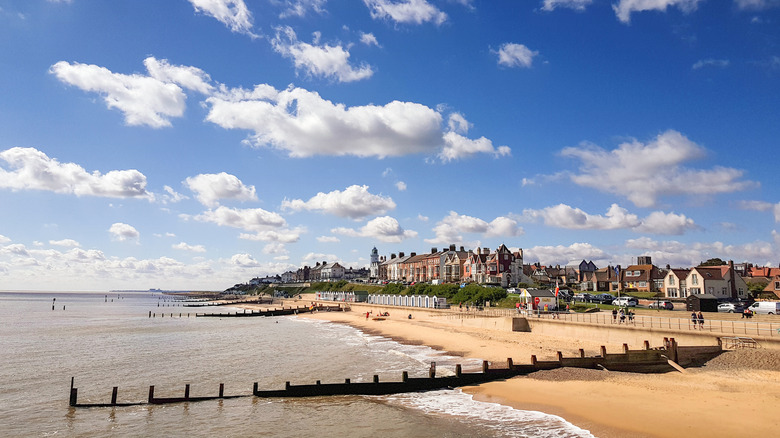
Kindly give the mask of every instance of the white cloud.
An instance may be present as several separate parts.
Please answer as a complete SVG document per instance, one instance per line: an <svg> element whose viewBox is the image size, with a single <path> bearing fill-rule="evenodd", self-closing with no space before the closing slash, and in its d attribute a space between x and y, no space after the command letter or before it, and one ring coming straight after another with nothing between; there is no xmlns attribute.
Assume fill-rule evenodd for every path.
<svg viewBox="0 0 780 438"><path fill-rule="evenodd" d="M263 254L287 254L288 252L283 244L279 242L273 242L267 244L263 249Z"/></svg>
<svg viewBox="0 0 780 438"><path fill-rule="evenodd" d="M245 4L243 0L189 0L196 12L200 12L212 17L223 23L234 32L241 33L256 37L251 31L252 27L252 15Z"/></svg>
<svg viewBox="0 0 780 438"><path fill-rule="evenodd" d="M693 64L692 69L697 70L709 66L715 67L724 68L729 66L730 62L729 60L721 59L707 59L703 60L700 60Z"/></svg>
<svg viewBox="0 0 780 438"><path fill-rule="evenodd" d="M74 163L61 163L49 157L45 153L33 148L14 147L10 149L0 152L0 160L7 162L11 171L0 168L0 188L5 188L13 190L42 190L60 193L74 194L78 196L91 196L121 198L134 197L151 199L152 195L146 191L146 177L137 170L116 170L110 171L104 175L97 171L88 172L80 166Z"/></svg>
<svg viewBox="0 0 780 438"><path fill-rule="evenodd" d="M618 149L607 151L595 145L586 144L563 149L562 156L578 158L581 160L580 173L571 176L571 180L579 185L595 188L600 191L617 194L626 197L638 207L650 207L655 205L659 197L670 195L697 195L708 196L742 190L754 186L754 182L738 180L743 176L743 171L731 168L717 167L710 170L691 169L682 166L685 162L700 158L705 154L705 150L678 132L671 130L663 133L647 144L643 144L635 140L621 144Z"/></svg>
<svg viewBox="0 0 780 438"><path fill-rule="evenodd" d="M318 194L306 201L298 199L290 200L285 199L282 203L281 209L294 211L309 210L319 211L337 216L358 219L371 215L379 215L395 208L396 204L391 198L369 193L369 186L352 185L343 191L335 190L328 193L319 192Z"/></svg>
<svg viewBox="0 0 780 438"><path fill-rule="evenodd" d="M299 41L295 33L290 26L276 28L276 35L271 41L274 50L283 56L292 59L297 70L301 70L312 76L336 79L340 82L350 82L370 78L373 74L372 68L364 64L356 68L349 64L350 52L341 45L323 45L311 44Z"/></svg>
<svg viewBox="0 0 780 438"><path fill-rule="evenodd" d="M421 24L429 22L439 25L448 19L446 14L425 0L363 0L365 4L370 10L371 17L375 19L391 19L397 23L412 24Z"/></svg>
<svg viewBox="0 0 780 438"><path fill-rule="evenodd" d="M618 4L613 4L613 8L620 22L627 24L630 23L630 17L631 13L636 12L655 10L660 11L664 11L669 7L675 6L682 10L685 14L693 11L697 8L698 4L701 0L620 0Z"/></svg>
<svg viewBox="0 0 780 438"><path fill-rule="evenodd" d="M555 246L537 246L524 249L524 261L529 262L536 260L546 265L555 265L557 264L564 265L572 260L592 260L601 261L609 258L608 254L601 249L594 246L588 243L574 243L568 246L559 245Z"/></svg>
<svg viewBox="0 0 780 438"><path fill-rule="evenodd" d="M179 250L199 253L203 253L207 251L203 245L190 245L184 242L180 242L180 243L172 245L172 248Z"/></svg>
<svg viewBox="0 0 780 438"><path fill-rule="evenodd" d="M254 259L250 254L243 253L241 254L236 254L231 257L231 263L244 268L256 268L261 266L260 262Z"/></svg>
<svg viewBox="0 0 780 438"><path fill-rule="evenodd" d="M51 240L50 239L49 244L55 246L68 247L75 248L80 247L80 243L72 239L63 239L61 240Z"/></svg>
<svg viewBox="0 0 780 438"><path fill-rule="evenodd" d="M372 34L374 33L361 33L360 36L360 42L368 46L375 45L373 46L381 47L378 42L377 38Z"/></svg>
<svg viewBox="0 0 780 438"><path fill-rule="evenodd" d="M462 233L477 233L481 234L485 237L515 237L523 234L523 229L517 225L517 222L513 219L505 217L498 217L489 223L482 219L465 215L460 215L453 211L450 211L449 215L437 223L433 230L436 236L431 239L425 239L425 242L436 244L463 244L470 243L465 241Z"/></svg>
<svg viewBox="0 0 780 438"><path fill-rule="evenodd" d="M144 64L151 77L165 83L174 83L190 90L196 91L203 94L210 94L215 88L210 84L211 80L210 76L198 68L190 66L181 66L171 65L166 59L158 60L153 57L149 57L144 60Z"/></svg>
<svg viewBox="0 0 780 438"><path fill-rule="evenodd" d="M762 10L776 7L780 7L780 0L735 0L735 2L740 9L751 10Z"/></svg>
<svg viewBox="0 0 780 438"><path fill-rule="evenodd" d="M429 217L425 216L421 214L418 214L417 219L421 221L425 222L429 221Z"/></svg>
<svg viewBox="0 0 780 438"><path fill-rule="evenodd" d="M184 114L186 96L177 84L163 82L153 78L136 74L128 75L113 73L107 69L99 66L61 61L52 66L50 71L61 81L79 88L85 91L98 93L102 95L108 108L116 108L124 113L126 123L131 126L146 125L155 128L171 126L170 117L180 117Z"/></svg>
<svg viewBox="0 0 780 438"><path fill-rule="evenodd" d="M313 262L318 262L327 261L331 262L340 261L341 259L337 256L333 254L315 253L311 252L303 256L301 260L304 262L310 261Z"/></svg>
<svg viewBox="0 0 780 438"><path fill-rule="evenodd" d="M407 185L406 183L402 181L399 181L395 183L396 188L400 191L406 191L407 187Z"/></svg>
<svg viewBox="0 0 780 438"><path fill-rule="evenodd" d="M604 216L589 214L578 208L574 208L564 204L554 206L539 210L528 209L523 211L524 216L531 219L542 219L546 225L556 227L570 229L590 229L603 230L630 229L640 232L646 232L658 234L682 234L688 230L698 228L692 219L682 215L657 211L642 219L616 204L612 204Z"/></svg>
<svg viewBox="0 0 780 438"><path fill-rule="evenodd" d="M304 228L297 227L293 229L287 229L271 230L259 231L254 234L249 234L243 233L239 235L240 239L255 241L290 243L296 242L300 239L300 235L305 232Z"/></svg>
<svg viewBox="0 0 780 438"><path fill-rule="evenodd" d="M280 18L285 18L293 16L304 17L310 9L311 10L320 14L327 12L324 7L326 0L285 0L284 5L284 11L280 14Z"/></svg>
<svg viewBox="0 0 780 438"><path fill-rule="evenodd" d="M334 236L320 236L316 238L317 241L321 243L336 243L340 242L340 239Z"/></svg>
<svg viewBox="0 0 780 438"><path fill-rule="evenodd" d="M366 225L358 230L343 227L331 229L331 233L339 234L351 237L365 237L377 239L383 242L398 243L406 239L417 237L417 232L410 230L404 230L395 218L387 216L378 217L366 223Z"/></svg>
<svg viewBox="0 0 780 438"><path fill-rule="evenodd" d="M542 9L546 11L552 11L557 8L567 8L582 11L594 1L592 0L544 0Z"/></svg>
<svg viewBox="0 0 780 438"><path fill-rule="evenodd" d="M509 43L504 43L496 53L498 54L498 64L508 67L514 67L529 68L532 66L533 58L538 55L538 51L533 51L524 45L523 44Z"/></svg>
<svg viewBox="0 0 780 438"><path fill-rule="evenodd" d="M111 225L108 231L112 234L114 239L120 241L124 241L133 239L137 239L140 237L140 233L132 226L124 223L115 223Z"/></svg>
<svg viewBox="0 0 780 438"><path fill-rule="evenodd" d="M11 239L3 235L0 235L0 244L10 242L11 240Z"/></svg>
<svg viewBox="0 0 780 438"><path fill-rule="evenodd" d="M256 191L254 186L246 186L240 179L233 175L222 172L218 174L200 174L194 177L188 177L184 183L189 189L196 193L196 196L199 202L208 207L216 207L221 199L229 199L241 201L257 201Z"/></svg>
<svg viewBox="0 0 780 438"><path fill-rule="evenodd" d="M165 193L158 197L159 201L163 204L176 203L189 198L186 196L179 193L175 191L172 187L165 185L163 188Z"/></svg>
<svg viewBox="0 0 780 438"><path fill-rule="evenodd" d="M286 221L279 214L270 212L259 208L253 209L236 209L220 206L215 209L207 211L199 215L195 216L195 220L216 224L222 226L237 228L248 231L268 231L269 229L280 228L286 226Z"/></svg>
<svg viewBox="0 0 780 438"><path fill-rule="evenodd" d="M318 93L294 87L279 91L267 84L261 84L251 90L233 89L211 96L205 101L211 106L207 120L227 129L245 129L254 131L253 143L258 146L267 146L287 151L291 157L308 157L316 155L375 157L403 156L421 153L434 154L441 151L443 160L455 159L477 152L483 152L495 155L507 155L510 149L504 146L495 150L489 146L489 140L483 138L471 144L454 133L445 140L442 130L442 116L438 111L418 103L393 101L383 106L371 105L348 107L325 100Z"/></svg>
<svg viewBox="0 0 780 438"><path fill-rule="evenodd" d="M685 243L677 241L656 241L645 237L626 241L625 246L635 252L640 252L644 255L650 255L656 264L667 264L684 267L696 266L701 262L713 257L717 257L726 260L745 260L758 261L759 266L764 261L771 261L774 266L778 255L771 243L759 241L737 245L728 245L721 242L699 242Z"/></svg>

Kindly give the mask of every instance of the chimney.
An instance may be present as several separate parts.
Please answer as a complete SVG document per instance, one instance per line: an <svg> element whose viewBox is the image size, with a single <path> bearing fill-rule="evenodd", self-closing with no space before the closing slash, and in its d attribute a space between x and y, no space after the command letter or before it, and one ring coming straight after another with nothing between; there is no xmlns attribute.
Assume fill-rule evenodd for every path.
<svg viewBox="0 0 780 438"><path fill-rule="evenodd" d="M455 244L451 244L449 247L449 251L455 251L456 249L456 248ZM462 252L462 249L461 250Z"/></svg>
<svg viewBox="0 0 780 438"><path fill-rule="evenodd" d="M399 252L399 253L398 257L401 258L405 257L404 256L404 252Z"/></svg>
<svg viewBox="0 0 780 438"><path fill-rule="evenodd" d="M436 247L432 247L431 250L431 254L438 252L438 248Z"/></svg>
<svg viewBox="0 0 780 438"><path fill-rule="evenodd" d="M315 267L317 267L321 264L318 262L317 262L316 263Z"/></svg>
<svg viewBox="0 0 780 438"><path fill-rule="evenodd" d="M411 252L410 255L410 257L412 257L416 256L416 252Z"/></svg>
<svg viewBox="0 0 780 438"><path fill-rule="evenodd" d="M396 254L394 253L392 253L391 256L391 260L396 258Z"/></svg>
<svg viewBox="0 0 780 438"><path fill-rule="evenodd" d="M483 254L488 255L486 254L490 254L489 248L483 248Z"/></svg>
<svg viewBox="0 0 780 438"><path fill-rule="evenodd" d="M460 250L461 252L465 252L465 248L464 246L460 246Z"/></svg>
<svg viewBox="0 0 780 438"><path fill-rule="evenodd" d="M477 247L475 251L475 252L477 255L481 254L481 248L479 247Z"/></svg>

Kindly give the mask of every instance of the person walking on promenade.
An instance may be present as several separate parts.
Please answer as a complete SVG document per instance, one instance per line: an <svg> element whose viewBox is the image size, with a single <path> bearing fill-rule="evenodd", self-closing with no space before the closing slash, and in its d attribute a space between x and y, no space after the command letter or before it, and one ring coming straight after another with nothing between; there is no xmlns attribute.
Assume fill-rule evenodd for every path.
<svg viewBox="0 0 780 438"><path fill-rule="evenodd" d="M626 314L625 316L625 311L622 309L621 308L619 312L620 318L620 322L621 324L625 322Z"/></svg>
<svg viewBox="0 0 780 438"><path fill-rule="evenodd" d="M700 328L700 329L704 329L704 317L701 311L699 311L697 317Z"/></svg>
<svg viewBox="0 0 780 438"><path fill-rule="evenodd" d="M693 311L691 315L691 321L694 329L696 329L698 321L698 317L697 316L696 311Z"/></svg>
<svg viewBox="0 0 780 438"><path fill-rule="evenodd" d="M617 322L617 315L618 313L617 308L614 308L612 311L612 316L613 320L612 322L613 324Z"/></svg>

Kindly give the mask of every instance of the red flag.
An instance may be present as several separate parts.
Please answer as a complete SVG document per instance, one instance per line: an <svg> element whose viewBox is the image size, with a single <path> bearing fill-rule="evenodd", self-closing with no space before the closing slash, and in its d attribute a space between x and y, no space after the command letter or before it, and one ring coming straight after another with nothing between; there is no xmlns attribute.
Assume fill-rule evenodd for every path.
<svg viewBox="0 0 780 438"><path fill-rule="evenodd" d="M559 286L557 280L556 283L555 296L558 297L559 293Z"/></svg>

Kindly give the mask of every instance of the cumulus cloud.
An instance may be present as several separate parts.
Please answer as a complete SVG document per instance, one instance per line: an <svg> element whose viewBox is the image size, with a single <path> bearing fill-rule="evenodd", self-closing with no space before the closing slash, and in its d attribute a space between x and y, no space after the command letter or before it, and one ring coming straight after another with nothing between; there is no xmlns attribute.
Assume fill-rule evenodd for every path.
<svg viewBox="0 0 780 438"><path fill-rule="evenodd" d="M383 242L394 243L399 243L403 240L416 237L418 233L415 231L403 229L395 218L387 216L378 217L366 223L366 225L358 230L342 227L332 229L331 233L354 237L365 237L377 239Z"/></svg>
<svg viewBox="0 0 780 438"><path fill-rule="evenodd" d="M336 243L340 242L340 239L334 236L320 236L316 238L317 241L321 243Z"/></svg>
<svg viewBox="0 0 780 438"><path fill-rule="evenodd" d="M360 36L360 42L368 46L375 45L373 46L381 47L378 42L377 38L372 34L374 33L361 33Z"/></svg>
<svg viewBox="0 0 780 438"><path fill-rule="evenodd" d="M563 149L562 156L581 159L579 174L571 175L571 180L579 185L594 188L601 191L624 196L639 207L650 207L656 204L659 197L670 195L710 195L734 192L756 186L753 182L740 180L744 171L719 166L709 170L690 169L683 166L686 162L704 157L705 150L678 132L671 130L661 134L653 140L645 144L635 140L621 144L618 149L607 151L595 145L587 144Z"/></svg>
<svg viewBox="0 0 780 438"><path fill-rule="evenodd" d="M0 244L10 242L11 240L11 239L3 235L0 235Z"/></svg>
<svg viewBox="0 0 780 438"><path fill-rule="evenodd" d="M199 215L195 216L195 220L216 224L222 226L237 228L248 231L265 231L286 226L286 221L279 214L267 211L259 208L253 209L237 209L220 206L215 209L207 211Z"/></svg>
<svg viewBox="0 0 780 438"><path fill-rule="evenodd" d="M221 199L229 199L241 201L253 201L257 200L256 191L254 186L246 186L240 179L233 175L222 172L218 174L201 174L194 177L188 177L184 182L187 187L195 193L198 200L204 205L208 207L216 207Z"/></svg>
<svg viewBox="0 0 780 438"><path fill-rule="evenodd" d="M307 157L318 155L373 157L383 158L422 153L435 154L441 151L441 158L445 161L468 156L474 153L483 152L498 156L510 154L509 148L504 146L494 149L485 138L474 141L466 139L450 128L446 139L442 131L442 116L438 111L418 103L394 101L383 106L371 105L347 107L324 99L317 93L293 87L280 91L267 84L260 84L252 90L233 89L218 93L206 100L210 108L207 120L227 129L244 129L254 131L251 141L258 146L267 146L286 151L293 157Z"/></svg>
<svg viewBox="0 0 780 438"><path fill-rule="evenodd" d="M113 72L101 66L61 61L50 67L50 73L55 75L60 81L88 92L94 92L103 96L104 101L109 109L116 108L124 114L126 124L132 126L146 125L155 128L171 126L170 118L181 117L185 109L186 95L180 86L203 93L212 91L212 86L208 84L209 78L202 70L192 67L170 65L166 59L160 61L150 56L144 62L150 75L146 76L138 74L127 75Z"/></svg>
<svg viewBox="0 0 780 438"><path fill-rule="evenodd" d="M284 244L277 242L267 243L263 249L263 254L287 254L288 252L284 245Z"/></svg>
<svg viewBox="0 0 780 438"><path fill-rule="evenodd" d="M50 239L49 244L55 246L68 247L75 248L80 247L80 243L72 239L63 239L61 240L51 240Z"/></svg>
<svg viewBox="0 0 780 438"><path fill-rule="evenodd" d="M448 216L438 222L433 229L436 237L424 240L429 243L445 245L455 243L467 243L461 233L476 233L481 234L485 237L515 237L523 234L523 229L517 225L517 221L513 219L505 217L498 217L492 221L488 222L482 219L465 215L460 215L454 211L450 211Z"/></svg>
<svg viewBox="0 0 780 438"><path fill-rule="evenodd" d="M139 238L140 234L133 226L123 223L115 223L110 226L109 231L114 239L120 241L125 241Z"/></svg>
<svg viewBox="0 0 780 438"><path fill-rule="evenodd" d="M604 216L588 214L581 209L562 204L538 210L526 209L523 213L524 217L532 219L541 219L546 225L560 228L573 229L590 229L601 230L630 229L640 232L645 232L659 234L683 234L685 231L698 228L692 219L682 215L657 211L642 219L616 204L612 204Z"/></svg>
<svg viewBox="0 0 780 438"><path fill-rule="evenodd" d="M226 25L232 32L245 34L255 37L257 36L252 33L253 21L252 15L243 0L189 0L196 11L212 17Z"/></svg>
<svg viewBox="0 0 780 438"><path fill-rule="evenodd" d="M363 0L365 4L370 10L371 17L374 19L390 19L398 23L409 24L421 24L429 22L439 25L447 20L447 15L426 0Z"/></svg>
<svg viewBox="0 0 780 438"><path fill-rule="evenodd" d="M557 8L567 8L582 11L594 1L592 0L544 0L542 10L548 11L552 11Z"/></svg>
<svg viewBox="0 0 780 438"><path fill-rule="evenodd" d="M533 51L524 45L523 44L509 43L505 43L498 49L498 64L507 67L514 67L529 68L532 66L533 58L538 55L538 51Z"/></svg>
<svg viewBox="0 0 780 438"><path fill-rule="evenodd" d="M395 183L396 188L400 191L406 191L407 187L407 185L406 183L402 181L399 181Z"/></svg>
<svg viewBox="0 0 780 438"><path fill-rule="evenodd" d="M574 243L568 246L561 245L551 246L536 246L524 249L524 260L529 261L536 260L546 265L553 265L557 264L564 265L572 260L592 260L601 261L606 260L610 257L605 251L588 243Z"/></svg>
<svg viewBox="0 0 780 438"><path fill-rule="evenodd" d="M613 4L613 8L620 22L627 24L630 23L630 15L634 12L650 11L651 10L664 11L669 7L676 7L686 13L696 10L698 3L702 0L620 0L617 4Z"/></svg>
<svg viewBox="0 0 780 438"><path fill-rule="evenodd" d="M0 159L8 164L8 170L0 168L0 188L15 190L43 190L59 193L74 194L78 196L91 196L121 198L130 198L134 197L151 199L152 195L146 191L146 177L137 170L114 170L104 174L97 171L89 172L75 163L61 163L42 152L33 148L15 147L10 149L0 152Z"/></svg>
<svg viewBox="0 0 780 438"><path fill-rule="evenodd" d="M245 253L237 254L232 256L230 260L232 264L245 268L256 268L262 265L257 261L252 255Z"/></svg>
<svg viewBox="0 0 780 438"><path fill-rule="evenodd" d="M719 59L707 59L703 60L700 60L693 64L692 69L695 70L701 69L701 68L710 66L715 67L724 68L729 66L730 62L729 60Z"/></svg>
<svg viewBox="0 0 780 438"><path fill-rule="evenodd" d="M180 243L172 245L172 248L179 250L199 253L203 253L207 251L203 245L190 245L184 242L180 242Z"/></svg>
<svg viewBox="0 0 780 438"><path fill-rule="evenodd" d="M281 209L296 211L306 210L311 211L319 211L337 216L358 219L371 215L382 214L397 207L395 203L390 197L372 194L368 191L369 186L365 185L361 186L353 185L343 191L335 190L328 193L320 192L306 202L300 199L289 200L285 199L282 203Z"/></svg>
<svg viewBox="0 0 780 438"><path fill-rule="evenodd" d="M646 237L627 240L625 246L630 249L652 257L654 262L668 264L675 266L696 266L702 261L715 257L730 260L771 261L774 266L777 254L770 242L757 241L736 245L729 245L722 242L693 242L665 241L657 241Z"/></svg>
<svg viewBox="0 0 780 438"><path fill-rule="evenodd" d="M239 235L240 239L255 241L290 243L296 242L300 239L300 235L305 232L305 228L297 227L292 229L283 229L259 231L254 234L243 233Z"/></svg>
<svg viewBox="0 0 780 438"><path fill-rule="evenodd" d="M169 186L165 185L163 188L165 193L157 197L156 198L163 204L176 203L181 201L185 199L189 199L188 197L177 192L173 188Z"/></svg>
<svg viewBox="0 0 780 438"><path fill-rule="evenodd" d="M270 41L275 51L285 57L293 60L296 70L305 72L311 76L329 78L344 82L351 82L369 78L374 74L371 67L364 64L358 67L354 67L349 64L350 52L341 45L332 45L326 44L322 45L305 43L298 40L296 34L290 26L276 28L276 36Z"/></svg>

